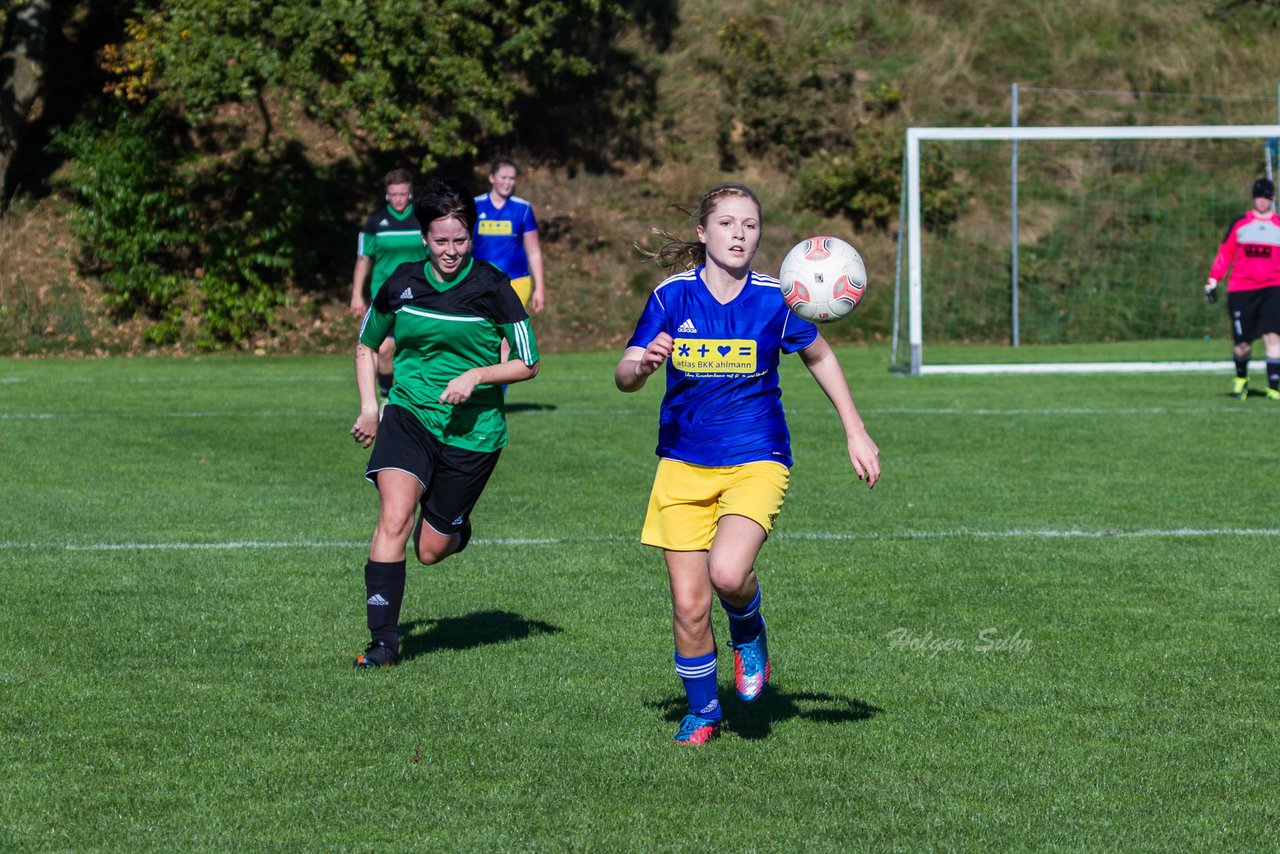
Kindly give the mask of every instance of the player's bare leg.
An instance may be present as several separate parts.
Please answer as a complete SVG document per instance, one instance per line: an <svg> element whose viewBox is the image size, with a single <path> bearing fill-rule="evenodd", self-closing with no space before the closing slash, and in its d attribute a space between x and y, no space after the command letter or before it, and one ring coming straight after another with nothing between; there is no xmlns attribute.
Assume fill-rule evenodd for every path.
<svg viewBox="0 0 1280 854"><path fill-rule="evenodd" d="M414 514L423 491L417 478L405 472L385 469L376 475L379 494L379 517L370 545L369 558L365 567L366 607L370 641L364 652L354 660L355 669L364 670L393 666L397 663L399 650L398 620L405 587L405 546L413 526Z"/></svg>
<svg viewBox="0 0 1280 854"><path fill-rule="evenodd" d="M1268 387L1266 393L1267 399L1280 401L1280 333L1262 333L1266 356L1266 367L1268 379Z"/></svg>
<svg viewBox="0 0 1280 854"><path fill-rule="evenodd" d="M673 610L673 631L675 639L675 669L684 685L688 702L688 714L682 719L674 740L679 744L700 745L719 734L722 712L718 698L715 643L711 623L711 608L714 591L710 580L708 551L664 551L669 577Z"/></svg>
<svg viewBox="0 0 1280 854"><path fill-rule="evenodd" d="M734 658L735 689L743 702L751 702L760 696L771 677L771 666L768 654L766 628L761 611L760 585L753 566L767 536L763 526L746 516L731 514L720 517L708 561L710 580L729 619Z"/></svg>
<svg viewBox="0 0 1280 854"><path fill-rule="evenodd" d="M1237 374L1233 382L1231 395L1244 401L1248 396L1248 363L1251 356L1252 347L1251 342L1242 342L1234 346L1233 351Z"/></svg>

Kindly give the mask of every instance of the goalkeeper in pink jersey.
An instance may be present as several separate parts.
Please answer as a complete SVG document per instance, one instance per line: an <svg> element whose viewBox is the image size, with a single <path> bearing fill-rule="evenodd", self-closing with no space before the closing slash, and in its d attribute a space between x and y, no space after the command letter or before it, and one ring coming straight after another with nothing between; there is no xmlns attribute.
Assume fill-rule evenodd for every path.
<svg viewBox="0 0 1280 854"><path fill-rule="evenodd" d="M1205 290L1206 299L1212 302L1217 300L1217 283L1231 270L1227 288L1227 301L1232 323L1236 372L1231 395L1243 400L1248 398L1248 365L1254 340L1260 336L1264 342L1268 380L1267 398L1280 401L1280 217L1273 210L1274 184L1264 177L1253 184L1253 208L1229 228L1210 271Z"/></svg>

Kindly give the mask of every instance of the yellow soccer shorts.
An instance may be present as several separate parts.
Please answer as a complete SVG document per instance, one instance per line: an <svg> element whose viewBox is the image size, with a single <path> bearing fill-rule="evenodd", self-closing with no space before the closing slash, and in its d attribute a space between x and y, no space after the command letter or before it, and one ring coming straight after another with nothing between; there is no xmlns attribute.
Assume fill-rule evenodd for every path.
<svg viewBox="0 0 1280 854"><path fill-rule="evenodd" d="M702 551L710 549L721 517L730 514L744 516L760 524L767 534L771 531L784 500L789 483L789 469L782 464L765 461L720 467L704 467L668 459L661 459L655 476L641 538L643 544L674 551Z"/></svg>
<svg viewBox="0 0 1280 854"><path fill-rule="evenodd" d="M527 310L533 287L533 281L531 276L525 276L511 279L511 286L516 292L522 304Z"/></svg>

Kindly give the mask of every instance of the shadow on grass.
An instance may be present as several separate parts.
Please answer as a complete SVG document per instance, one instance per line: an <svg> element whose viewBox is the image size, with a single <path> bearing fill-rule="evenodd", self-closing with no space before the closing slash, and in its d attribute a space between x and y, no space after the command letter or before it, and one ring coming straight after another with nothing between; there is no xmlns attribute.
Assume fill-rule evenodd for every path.
<svg viewBox="0 0 1280 854"><path fill-rule="evenodd" d="M745 739L756 740L766 738L771 732L773 725L796 718L827 724L849 724L868 720L884 710L857 699L822 692L804 691L789 692L772 685L753 703L743 703L731 690L726 698L722 692L723 715L723 729ZM681 694L661 701L645 703L647 707L662 709L666 720L676 723L681 720L688 710L686 698Z"/></svg>
<svg viewBox="0 0 1280 854"><path fill-rule="evenodd" d="M558 634L563 630L553 624L525 618L509 611L491 610L476 612L458 617L416 620L401 626L401 661L442 650L464 650L486 645L510 642L541 634Z"/></svg>
<svg viewBox="0 0 1280 854"><path fill-rule="evenodd" d="M506 414L510 414L523 412L546 411L554 411L558 408L552 404L546 404L531 402L506 403L505 410Z"/></svg>

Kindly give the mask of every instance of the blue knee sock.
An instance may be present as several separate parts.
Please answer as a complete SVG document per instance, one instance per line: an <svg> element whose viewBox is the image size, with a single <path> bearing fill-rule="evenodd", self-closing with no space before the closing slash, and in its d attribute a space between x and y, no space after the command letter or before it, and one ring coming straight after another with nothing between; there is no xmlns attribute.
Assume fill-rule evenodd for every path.
<svg viewBox="0 0 1280 854"><path fill-rule="evenodd" d="M713 720L719 720L722 715L717 690L716 654L714 651L703 656L685 657L676 652L674 657L676 672L684 683L690 711L702 717Z"/></svg>
<svg viewBox="0 0 1280 854"><path fill-rule="evenodd" d="M719 600L729 619L729 627L731 639L734 644L740 644L755 639L763 628L764 624L760 611L761 597L761 592L758 586L756 595L748 605L741 607L734 606L723 599Z"/></svg>

